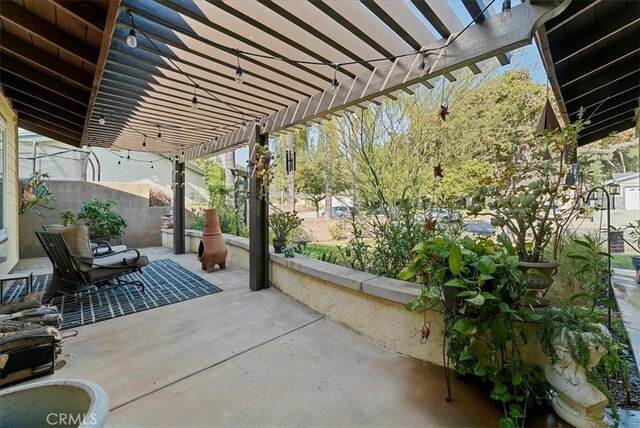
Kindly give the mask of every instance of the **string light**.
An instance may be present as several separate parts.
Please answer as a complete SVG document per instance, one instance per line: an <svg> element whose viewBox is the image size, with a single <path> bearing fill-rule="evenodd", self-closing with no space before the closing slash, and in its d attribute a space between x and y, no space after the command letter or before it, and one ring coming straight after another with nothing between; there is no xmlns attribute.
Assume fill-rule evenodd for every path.
<svg viewBox="0 0 640 428"><path fill-rule="evenodd" d="M137 46L137 40L135 27L134 20L133 16L130 10L126 10L126 14L130 19L132 23L133 28L129 31L129 34L126 40L127 45L132 48L136 48Z"/></svg>
<svg viewBox="0 0 640 428"><path fill-rule="evenodd" d="M135 29L132 28L129 32L129 34L126 40L127 45L132 48L136 48L137 46L137 40L136 33Z"/></svg>
<svg viewBox="0 0 640 428"><path fill-rule="evenodd" d="M121 165L121 161L119 158L117 165L120 166Z"/></svg>
<svg viewBox="0 0 640 428"><path fill-rule="evenodd" d="M154 169L153 162L151 162L151 168L149 169Z"/></svg>
<svg viewBox="0 0 640 428"><path fill-rule="evenodd" d="M235 77L235 82L239 84L243 84L243 71L240 65L240 51L236 50L237 65Z"/></svg>
<svg viewBox="0 0 640 428"><path fill-rule="evenodd" d="M427 61L428 53L424 51L422 53L422 59L419 68L420 73L422 74L426 73L427 69Z"/></svg>
<svg viewBox="0 0 640 428"><path fill-rule="evenodd" d="M339 84L337 80L337 77L338 65L336 64L335 63L334 74L329 92L332 94L334 94L336 93L339 86Z"/></svg>
<svg viewBox="0 0 640 428"><path fill-rule="evenodd" d="M162 137L161 133L160 124L157 124L158 132L157 136L156 137L156 142L158 143L162 143Z"/></svg>
<svg viewBox="0 0 640 428"><path fill-rule="evenodd" d="M500 22L503 23L507 23L511 20L512 16L511 7L511 0L504 0L502 6L502 13L500 17Z"/></svg>
<svg viewBox="0 0 640 428"><path fill-rule="evenodd" d="M200 85L196 84L194 86L194 94L192 100L191 106L192 110L197 111L198 107L198 102L196 93L197 89L199 86Z"/></svg>
<svg viewBox="0 0 640 428"><path fill-rule="evenodd" d="M102 113L99 119L99 124L101 125L105 125L106 123L106 121L104 113L104 109L102 107L101 109Z"/></svg>
<svg viewBox="0 0 640 428"><path fill-rule="evenodd" d="M145 147L146 149L146 135L144 135L143 144L142 142L142 147Z"/></svg>
<svg viewBox="0 0 640 428"><path fill-rule="evenodd" d="M128 160L132 159L130 157L130 150L128 150L127 159Z"/></svg>

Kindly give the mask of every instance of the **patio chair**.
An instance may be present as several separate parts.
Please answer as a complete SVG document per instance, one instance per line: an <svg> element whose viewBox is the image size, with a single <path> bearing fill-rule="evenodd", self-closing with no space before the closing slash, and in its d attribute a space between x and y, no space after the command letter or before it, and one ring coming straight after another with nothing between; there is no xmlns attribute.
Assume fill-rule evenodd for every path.
<svg viewBox="0 0 640 428"><path fill-rule="evenodd" d="M127 249L127 246L122 244L122 240L119 238L108 238L104 239L91 239L90 242L91 249L94 256L99 256L123 251ZM43 230L48 231L58 231L66 226L59 224L52 224L50 225L43 225Z"/></svg>
<svg viewBox="0 0 640 428"><path fill-rule="evenodd" d="M124 277L129 274L139 272L148 264L148 258L135 249L127 249L102 255L95 255L90 246L87 227L83 225L76 225L62 228L56 231L35 231L37 236L54 267L53 278L43 298L43 302L49 302L56 294L63 294L80 300L84 295L102 291L126 285L136 285L144 292L144 283Z"/></svg>

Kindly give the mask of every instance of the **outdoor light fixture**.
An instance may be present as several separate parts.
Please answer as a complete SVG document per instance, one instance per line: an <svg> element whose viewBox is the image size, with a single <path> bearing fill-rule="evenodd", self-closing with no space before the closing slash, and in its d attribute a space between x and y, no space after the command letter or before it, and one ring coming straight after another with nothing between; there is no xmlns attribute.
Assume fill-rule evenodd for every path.
<svg viewBox="0 0 640 428"><path fill-rule="evenodd" d="M296 156L295 151L291 150L287 150L286 153L286 173L289 174L296 171Z"/></svg>
<svg viewBox="0 0 640 428"><path fill-rule="evenodd" d="M419 66L419 70L420 74L423 74L427 72L427 52L422 52L422 60Z"/></svg>
<svg viewBox="0 0 640 428"><path fill-rule="evenodd" d="M329 89L329 91L331 94L335 94L337 91L339 84L337 80L337 73L338 67L339 66L335 65L334 74L332 81L331 86Z"/></svg>
<svg viewBox="0 0 640 428"><path fill-rule="evenodd" d="M196 93L198 86L198 84L197 83L194 87L194 94L192 99L191 108L192 110L197 111L198 107L198 102L197 98Z"/></svg>
<svg viewBox="0 0 640 428"><path fill-rule="evenodd" d="M158 130L157 136L156 137L156 141L157 143L161 143L162 141L162 137L159 123L157 126Z"/></svg>
<svg viewBox="0 0 640 428"><path fill-rule="evenodd" d="M612 205L611 208L615 210L615 196L620 195L620 187L618 183L614 181L613 181L607 185L609 195L611 196Z"/></svg>
<svg viewBox="0 0 640 428"><path fill-rule="evenodd" d="M130 29L128 37L126 38L126 42L128 46L132 48L136 48L137 46L137 41L136 32L134 28Z"/></svg>
<svg viewBox="0 0 640 428"><path fill-rule="evenodd" d="M237 65L235 77L235 82L239 84L243 84L243 71L240 65L240 59L239 55L240 51L236 49Z"/></svg>
<svg viewBox="0 0 640 428"><path fill-rule="evenodd" d="M502 13L500 19L501 23L507 23L511 20L512 16L511 7L511 0L504 0L503 2L502 9Z"/></svg>
<svg viewBox="0 0 640 428"><path fill-rule="evenodd" d="M106 123L105 114L104 116L104 111L105 110L101 109L102 111L101 115L99 119L99 124L101 125L105 125Z"/></svg>

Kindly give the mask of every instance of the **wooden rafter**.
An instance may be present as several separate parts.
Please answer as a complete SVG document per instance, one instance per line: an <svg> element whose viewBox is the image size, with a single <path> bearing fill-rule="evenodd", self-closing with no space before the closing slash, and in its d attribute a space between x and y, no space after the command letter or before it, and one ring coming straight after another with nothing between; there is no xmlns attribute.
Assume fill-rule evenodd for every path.
<svg viewBox="0 0 640 428"><path fill-rule="evenodd" d="M63 50L79 59L95 65L98 58L98 51L82 41L75 38L58 27L35 14L28 11L17 4L12 2L2 2L2 8L0 8L0 15L1 17L58 48Z"/></svg>
<svg viewBox="0 0 640 428"><path fill-rule="evenodd" d="M378 67L370 75L341 81L337 92L333 95L327 91L320 92L271 114L259 121L253 122L218 139L216 147L218 150L243 144L253 138L257 128L260 133L270 133L308 122L359 104L416 84L422 81L484 60L530 43L532 32L546 21L559 14L570 2L566 1L558 6L549 2L542 2L538 4L522 4L512 8L512 19L510 25L504 26L496 15L488 19L481 25L472 26L447 48L447 63L440 62L425 76L419 68L421 58L417 55L397 59L393 64ZM184 160L195 159L197 153L202 153L202 148L194 147L186 150ZM443 47L442 40L426 47L435 51Z"/></svg>

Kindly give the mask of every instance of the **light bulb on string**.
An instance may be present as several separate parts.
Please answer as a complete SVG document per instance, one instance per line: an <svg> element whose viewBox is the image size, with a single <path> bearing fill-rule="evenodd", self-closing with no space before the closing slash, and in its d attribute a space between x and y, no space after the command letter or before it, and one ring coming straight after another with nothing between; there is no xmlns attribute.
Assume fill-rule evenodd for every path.
<svg viewBox="0 0 640 428"><path fill-rule="evenodd" d="M146 135L142 136L144 137L143 140L142 147L144 147L146 151Z"/></svg>
<svg viewBox="0 0 640 428"><path fill-rule="evenodd" d="M335 94L336 93L339 86L339 84L337 80L337 76L338 66L337 63L335 66L333 80L332 78L331 88L330 86L329 91L331 94Z"/></svg>
<svg viewBox="0 0 640 428"><path fill-rule="evenodd" d="M101 115L99 119L99 124L101 125L105 125L106 123L106 119L104 113L104 111L101 107Z"/></svg>
<svg viewBox="0 0 640 428"><path fill-rule="evenodd" d="M137 47L137 43L136 30L132 28L131 30L130 28L129 34L126 39L126 42L128 46L132 48L136 48Z"/></svg>
<svg viewBox="0 0 640 428"><path fill-rule="evenodd" d="M150 169L154 169L153 162L151 162L151 166Z"/></svg>
<svg viewBox="0 0 640 428"><path fill-rule="evenodd" d="M500 22L503 23L509 23L512 17L511 4L511 0L504 0L502 6L502 12L500 18Z"/></svg>
<svg viewBox="0 0 640 428"><path fill-rule="evenodd" d="M427 52L422 51L424 52L420 53L422 54L422 58L421 62L419 66L419 71L421 75L425 74L427 71L427 56L428 56Z"/></svg>
<svg viewBox="0 0 640 428"><path fill-rule="evenodd" d="M239 57L240 51L236 49L237 65L235 76L235 82L239 84L243 84L243 71L241 66L240 65L240 55Z"/></svg>
<svg viewBox="0 0 640 428"><path fill-rule="evenodd" d="M119 159L117 165L120 166L121 164L121 159Z"/></svg>
<svg viewBox="0 0 640 428"><path fill-rule="evenodd" d="M127 159L128 160L130 160L130 150L128 150Z"/></svg>
<svg viewBox="0 0 640 428"><path fill-rule="evenodd" d="M160 126L159 124L157 125L158 131L156 138L156 142L158 143L162 143L162 138Z"/></svg>
<svg viewBox="0 0 640 428"><path fill-rule="evenodd" d="M191 108L192 110L197 111L198 107L198 102L196 92L199 85L197 84L195 84L194 89L194 94L192 99Z"/></svg>

